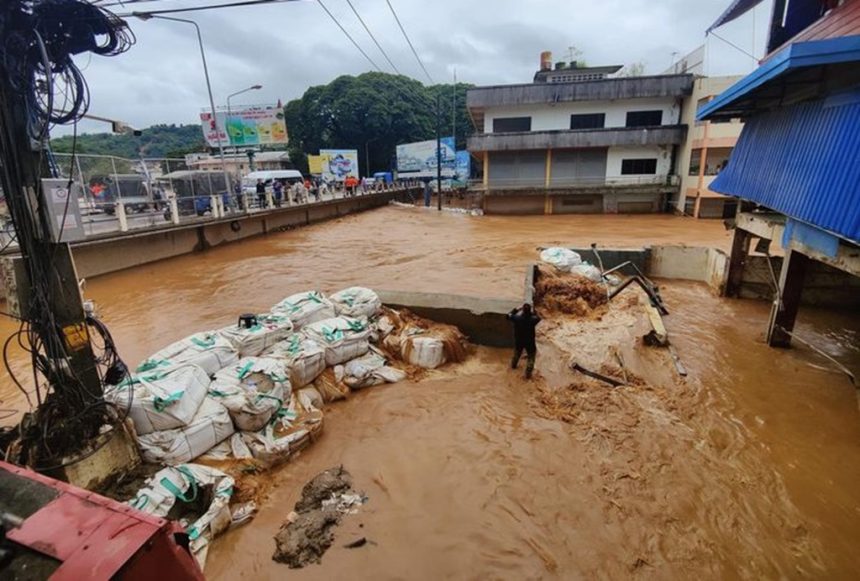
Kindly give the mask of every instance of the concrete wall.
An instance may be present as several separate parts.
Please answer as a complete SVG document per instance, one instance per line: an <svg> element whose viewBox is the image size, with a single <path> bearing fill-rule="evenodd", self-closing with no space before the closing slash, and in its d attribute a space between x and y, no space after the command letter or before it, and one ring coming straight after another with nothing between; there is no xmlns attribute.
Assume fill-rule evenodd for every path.
<svg viewBox="0 0 860 581"><path fill-rule="evenodd" d="M457 326L473 343L496 347L509 347L513 345L512 329L505 316L514 308L521 305L523 301L513 301L494 299L487 299L448 294L392 291L375 289L385 305L398 309L406 308L420 316L439 322Z"/></svg>
<svg viewBox="0 0 860 581"><path fill-rule="evenodd" d="M813 260L809 264L804 280L804 285L801 297L802 304L817 306L855 309L860 308L860 279L840 270ZM774 275L772 275L767 265L768 258L760 255L749 255L745 263L740 288L740 297L769 300L773 300L773 276L779 278L783 257L770 257Z"/></svg>
<svg viewBox="0 0 860 581"><path fill-rule="evenodd" d="M74 244L73 253L79 277L91 277L141 265L248 238L271 232L293 228L385 205L391 200L406 200L407 194L401 191L370 194L354 198L340 199L304 206L284 208L226 219L182 226L122 234Z"/></svg>
<svg viewBox="0 0 860 581"><path fill-rule="evenodd" d="M631 99L615 101L593 101L558 103L549 103L515 106L495 107L485 110L485 133L493 133L493 118L530 116L532 120L531 131L556 130L570 130L570 115L575 114L605 113L605 128L626 127L626 115L628 111L659 110L663 111L662 125L674 125L680 123L680 108L675 97L663 97L665 98Z"/></svg>

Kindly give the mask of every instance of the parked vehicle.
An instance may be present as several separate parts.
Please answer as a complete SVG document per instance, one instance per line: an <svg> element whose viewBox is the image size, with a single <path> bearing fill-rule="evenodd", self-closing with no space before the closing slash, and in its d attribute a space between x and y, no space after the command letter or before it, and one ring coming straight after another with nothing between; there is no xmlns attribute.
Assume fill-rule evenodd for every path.
<svg viewBox="0 0 860 581"><path fill-rule="evenodd" d="M380 183L389 184L393 183L393 176L391 172L375 172L373 176L374 183Z"/></svg>
<svg viewBox="0 0 860 581"><path fill-rule="evenodd" d="M146 176L139 174L111 174L93 176L89 181L88 186L96 209L100 209L110 215L114 215L116 211L116 200L121 200L127 212L141 212L149 209L153 204L153 199Z"/></svg>
<svg viewBox="0 0 860 581"><path fill-rule="evenodd" d="M281 180L288 187L299 181L304 181L304 178L300 172L296 170L263 170L251 172L242 178L242 191L244 194L255 195L257 181L262 179L264 181L267 191L271 191L272 182L276 179Z"/></svg>

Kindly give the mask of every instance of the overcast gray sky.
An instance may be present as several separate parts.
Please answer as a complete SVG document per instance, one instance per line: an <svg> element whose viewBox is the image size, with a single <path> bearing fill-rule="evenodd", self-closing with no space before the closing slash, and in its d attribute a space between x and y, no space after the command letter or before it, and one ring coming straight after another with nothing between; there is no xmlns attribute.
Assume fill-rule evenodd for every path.
<svg viewBox="0 0 860 581"><path fill-rule="evenodd" d="M435 82L450 82L455 68L458 80L479 85L530 82L542 50L553 50L554 60L566 60L569 46L575 45L589 64L627 64L643 60L647 73L658 74L670 65L673 51L683 55L705 41L704 31L732 0L390 0ZM297 98L310 86L327 83L341 74L358 74L373 69L314 0L226 9L176 15L197 20L202 30L216 105L223 105L228 94L254 84L262 84L264 89L234 98L232 104L269 103ZM190 25L153 19L145 22L131 17L130 24L138 39L134 48L119 57L84 56L78 60L91 89L91 113L122 120L141 128L158 123L199 123L199 112L208 102L196 37ZM385 0L351 0L402 74L427 82L396 25ZM717 30L718 35L761 57L772 3L768 1L740 19ZM712 36L707 42L707 75L746 74L754 68L754 60ZM324 0L325 4L383 71L392 72L344 0ZM160 0L113 7L118 13L210 4L205 0ZM78 131L97 132L109 129L103 124L84 122ZM68 128L57 128L55 135L68 133Z"/></svg>

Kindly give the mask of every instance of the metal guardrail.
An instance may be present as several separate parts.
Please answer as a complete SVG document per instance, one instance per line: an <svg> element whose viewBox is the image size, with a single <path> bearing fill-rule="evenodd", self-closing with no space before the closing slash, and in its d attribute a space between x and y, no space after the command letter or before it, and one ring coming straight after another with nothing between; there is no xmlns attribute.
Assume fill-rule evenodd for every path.
<svg viewBox="0 0 860 581"><path fill-rule="evenodd" d="M491 179L486 186L482 180L469 180L469 190L484 191L495 189L550 189L569 188L573 189L584 188L603 188L641 186L676 186L681 182L678 175L648 175L646 176L627 176L584 178L553 178L547 186L544 179L524 179L520 178L504 179Z"/></svg>
<svg viewBox="0 0 860 581"><path fill-rule="evenodd" d="M348 191L341 185L315 188L311 191L301 188L284 187L281 200L277 199L270 186L262 197L254 193L236 193L235 183L232 192L226 192L222 172L206 172L195 174L203 179L189 181L181 177L186 170L184 160L162 158L133 160L111 156L54 154L54 162L60 176L83 184L83 195L78 199L84 231L87 237L149 229L171 225L194 224L233 216L240 217L281 208L297 207L417 186L410 181L397 184L378 183ZM17 248L15 233L11 220L0 222L0 251Z"/></svg>

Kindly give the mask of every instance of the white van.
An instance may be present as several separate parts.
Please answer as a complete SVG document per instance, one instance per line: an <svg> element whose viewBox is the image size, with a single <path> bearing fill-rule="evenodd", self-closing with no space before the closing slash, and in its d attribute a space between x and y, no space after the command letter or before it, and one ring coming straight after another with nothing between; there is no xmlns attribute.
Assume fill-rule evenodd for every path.
<svg viewBox="0 0 860 581"><path fill-rule="evenodd" d="M296 170L264 170L260 171L255 171L251 172L242 178L242 192L248 194L255 194L257 181L262 179L265 184L267 191L271 191L272 181L276 179L284 181L286 186L288 187L297 181L303 181L304 179L301 173Z"/></svg>

